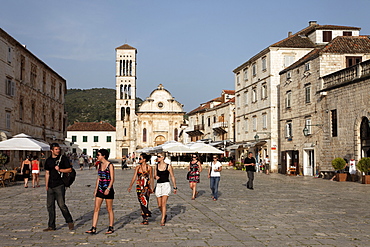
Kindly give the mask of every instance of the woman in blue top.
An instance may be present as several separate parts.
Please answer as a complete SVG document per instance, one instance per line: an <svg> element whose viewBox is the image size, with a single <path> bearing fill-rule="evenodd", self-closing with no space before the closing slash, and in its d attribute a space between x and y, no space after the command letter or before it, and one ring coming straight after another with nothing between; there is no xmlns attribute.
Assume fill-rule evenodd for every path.
<svg viewBox="0 0 370 247"><path fill-rule="evenodd" d="M106 234L110 234L114 232L113 223L114 225L114 216L113 207L114 191L113 187L114 179L114 169L113 164L108 161L109 153L106 149L100 149L97 153L97 160L100 162L98 166L98 176L96 182L96 186L94 191L95 197L95 202L93 218L92 224L92 228L85 232L91 234L96 234L96 228L98 220L99 214L100 209L103 201L105 198L109 219L109 226Z"/></svg>

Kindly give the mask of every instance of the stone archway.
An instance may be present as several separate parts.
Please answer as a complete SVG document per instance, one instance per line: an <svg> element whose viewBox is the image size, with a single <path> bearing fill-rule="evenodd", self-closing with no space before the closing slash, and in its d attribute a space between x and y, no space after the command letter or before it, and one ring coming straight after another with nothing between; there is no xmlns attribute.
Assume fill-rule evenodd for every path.
<svg viewBox="0 0 370 247"><path fill-rule="evenodd" d="M165 143L166 142L166 138L164 136L160 135L156 137L155 140L155 146L157 146Z"/></svg>
<svg viewBox="0 0 370 247"><path fill-rule="evenodd" d="M360 126L360 146L361 144L360 153L360 157L358 158L366 157L370 157L370 126L369 119L366 117L362 117L362 120Z"/></svg>

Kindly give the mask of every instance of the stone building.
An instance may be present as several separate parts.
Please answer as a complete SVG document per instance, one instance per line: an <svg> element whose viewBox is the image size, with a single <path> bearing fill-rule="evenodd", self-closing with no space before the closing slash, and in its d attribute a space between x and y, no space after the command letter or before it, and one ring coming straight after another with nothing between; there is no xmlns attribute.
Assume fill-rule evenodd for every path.
<svg viewBox="0 0 370 247"><path fill-rule="evenodd" d="M135 109L136 89L136 59L137 49L126 44L116 48L116 154L117 158L133 153L138 149L155 146L171 140L177 140L180 132L180 126L183 122L184 113L181 104L175 100L173 96L160 84L141 105L139 109Z"/></svg>
<svg viewBox="0 0 370 247"><path fill-rule="evenodd" d="M290 173L312 176L316 175L319 170L331 170L331 160L335 157L341 157L351 159L360 157L360 127L362 120L368 117L367 109L369 105L366 99L369 94L368 91L360 91L366 89L365 82L346 85L350 80L356 78L353 71L360 69L354 65L370 58L370 39L365 36L338 36L322 47L316 48L295 63L280 72L280 83L279 87L280 103L280 130L279 128L281 159L281 173ZM365 142L363 152L367 151ZM368 62L363 65L368 69ZM362 75L366 74L366 68ZM355 139L358 143L355 146Z"/></svg>
<svg viewBox="0 0 370 247"><path fill-rule="evenodd" d="M1 141L20 133L24 133L31 136L36 139L50 143L55 142L63 143L66 135L66 114L64 108L64 96L66 92L66 80L57 73L44 62L33 54L27 48L12 37L2 29L0 29L0 83L1 87L0 94L0 110L2 118L0 122ZM14 152L11 155L17 160L25 154Z"/></svg>
<svg viewBox="0 0 370 247"><path fill-rule="evenodd" d="M106 122L76 122L67 128L67 136L66 143L69 149L68 152L73 153L79 155L84 154L92 157L96 157L96 154L99 149L107 149L110 154L110 158L116 158L116 128L110 124Z"/></svg>
<svg viewBox="0 0 370 247"><path fill-rule="evenodd" d="M192 142L200 140L207 140L211 142L220 142L224 147L227 142L234 142L234 125L235 103L235 90L223 90L220 97L211 100L207 102L202 104L197 108L189 112L188 127L184 130L190 137Z"/></svg>
<svg viewBox="0 0 370 247"><path fill-rule="evenodd" d="M137 139L137 147L140 148L151 147L163 144L164 142L174 140L179 141L180 126L183 122L184 113L182 104L175 100L169 91L164 88L162 84L160 84L141 105L137 111L138 121L137 130L138 128Z"/></svg>
<svg viewBox="0 0 370 247"><path fill-rule="evenodd" d="M280 82L279 72L286 68L314 49L327 43L337 36L347 35L358 36L360 28L354 27L327 25L320 25L315 22L311 21L308 27L294 34L288 32L288 37L270 46L258 53L233 71L235 75L236 113L236 158L241 161L245 156L247 151L253 152L258 159L262 159L268 154L271 162L271 170L275 172L278 171L279 156L279 151L278 147L279 143L279 120L278 109L279 103L278 86Z"/></svg>

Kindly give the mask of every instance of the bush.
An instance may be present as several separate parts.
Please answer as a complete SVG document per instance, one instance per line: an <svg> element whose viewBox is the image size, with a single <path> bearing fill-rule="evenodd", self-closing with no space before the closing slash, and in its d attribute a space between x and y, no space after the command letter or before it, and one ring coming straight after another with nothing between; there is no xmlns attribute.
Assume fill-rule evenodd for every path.
<svg viewBox="0 0 370 247"><path fill-rule="evenodd" d="M336 159L332 160L332 165L335 170L339 171L344 169L346 164L346 161L342 158L334 158Z"/></svg>
<svg viewBox="0 0 370 247"><path fill-rule="evenodd" d="M370 172L370 157L365 157L363 158L359 161L357 165L356 165L358 170L365 173L367 176Z"/></svg>

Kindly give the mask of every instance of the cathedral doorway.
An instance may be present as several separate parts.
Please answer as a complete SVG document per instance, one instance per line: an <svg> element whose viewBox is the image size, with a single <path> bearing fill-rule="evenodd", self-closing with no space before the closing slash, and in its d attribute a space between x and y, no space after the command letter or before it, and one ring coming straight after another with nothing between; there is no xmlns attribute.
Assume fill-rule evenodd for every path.
<svg viewBox="0 0 370 247"><path fill-rule="evenodd" d="M369 120L367 117L363 117L361 124L360 130L361 146L361 158L364 157L370 157L370 125Z"/></svg>
<svg viewBox="0 0 370 247"><path fill-rule="evenodd" d="M166 139L164 136L160 135L156 137L155 140L155 146L157 146L165 143Z"/></svg>

